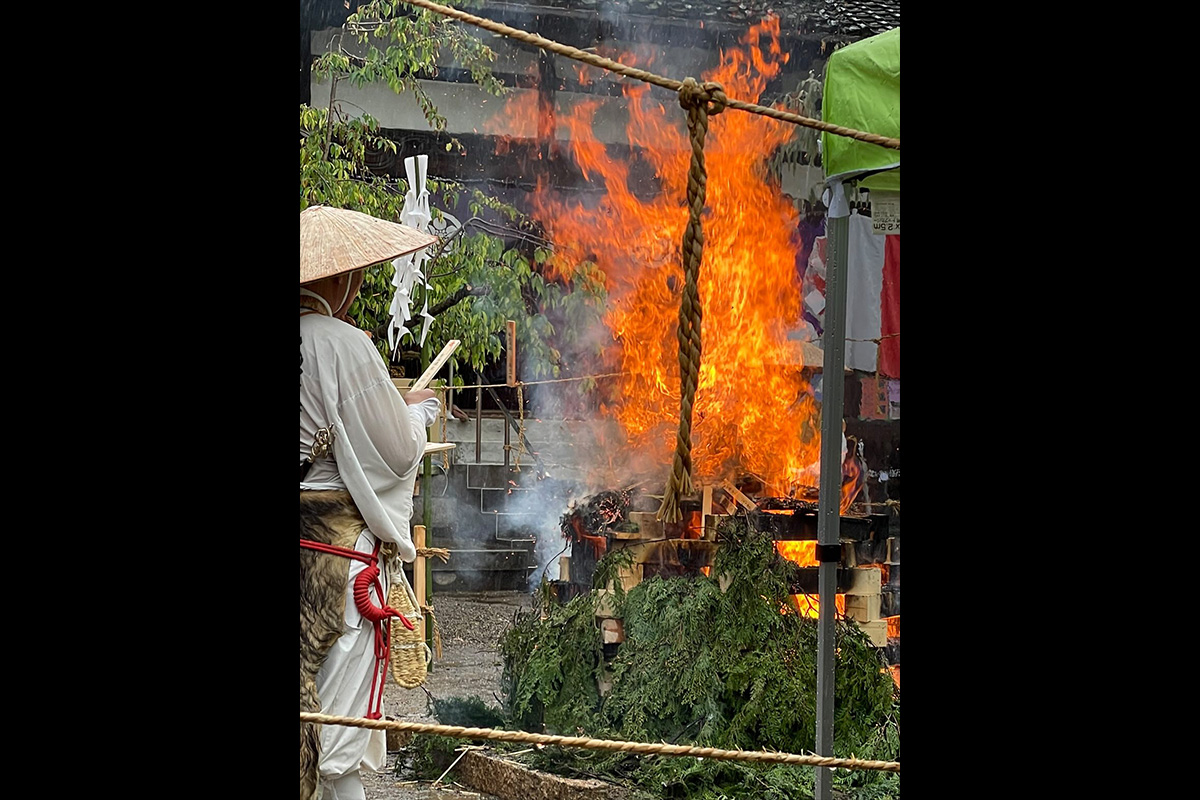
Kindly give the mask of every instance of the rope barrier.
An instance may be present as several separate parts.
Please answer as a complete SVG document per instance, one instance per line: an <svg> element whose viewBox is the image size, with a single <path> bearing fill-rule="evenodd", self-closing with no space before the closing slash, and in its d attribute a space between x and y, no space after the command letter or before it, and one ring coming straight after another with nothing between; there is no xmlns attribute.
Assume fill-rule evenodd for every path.
<svg viewBox="0 0 1200 800"><path fill-rule="evenodd" d="M642 70L518 29L426 0L402 0L407 3L512 38L528 43L557 54L628 77L662 87L678 93L687 82L671 79ZM860 131L773 108L726 97L722 89L714 99L723 107L734 108L752 113L893 149L900 150L900 139Z"/></svg>
<svg viewBox="0 0 1200 800"><path fill-rule="evenodd" d="M517 390L518 423L517 436L517 444L515 448L514 468L516 472L520 472L521 466L521 456L527 453L525 446L525 436L526 430L524 412L524 382L518 381L516 386Z"/></svg>
<svg viewBox="0 0 1200 800"><path fill-rule="evenodd" d="M444 562L448 562L450 550L445 548L416 548L416 552L419 557L438 557Z"/></svg>
<svg viewBox="0 0 1200 800"><path fill-rule="evenodd" d="M704 758L719 760L793 764L854 770L874 770L900 773L900 763L896 762L802 755L771 751L747 751L657 743L645 743L616 740L601 740L584 737L571 737L524 732L407 722L392 720L377 720L304 712L300 712L300 721L321 724L332 724L372 729L406 731L414 733L440 735L446 737L518 742L644 754Z"/></svg>
<svg viewBox="0 0 1200 800"><path fill-rule="evenodd" d="M522 381L518 384L525 386L557 383L622 376L630 373L622 372L616 372L594 375L555 379L550 379L539 381ZM495 384L472 384L459 386L447 387L458 391L470 389L501 388L512 388L506 383L497 383Z"/></svg>

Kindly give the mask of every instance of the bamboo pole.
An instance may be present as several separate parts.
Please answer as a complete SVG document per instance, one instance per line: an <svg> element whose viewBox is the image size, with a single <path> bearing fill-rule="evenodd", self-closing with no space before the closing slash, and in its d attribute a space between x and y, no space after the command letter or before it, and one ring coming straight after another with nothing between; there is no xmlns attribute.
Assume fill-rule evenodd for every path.
<svg viewBox="0 0 1200 800"><path fill-rule="evenodd" d="M427 633L429 629L424 608L427 604L426 567L429 560L422 553L426 547L426 529L424 525L415 525L413 531L413 539L417 552L417 556L414 562L414 592L420 615L421 638L428 642L429 637Z"/></svg>
<svg viewBox="0 0 1200 800"><path fill-rule="evenodd" d="M426 532L432 528L432 508L430 487L432 483L432 458L428 452L423 457L422 498L422 540L428 547L433 545L432 536L426 536ZM426 616L424 607L431 604L432 587L431 560L427 558L419 573L414 568L414 593L418 598L418 604L423 623ZM420 379L428 382L437 371L429 361L429 347L427 343L422 350L422 362L425 369ZM451 340L443 349L438 358L447 357L458 346L458 340ZM424 626L424 640L431 652L433 648L432 626ZM426 442L431 438L432 429L426 429ZM433 666L432 660L428 667L428 672L432 674ZM416 594L418 586L421 594Z"/></svg>
<svg viewBox="0 0 1200 800"><path fill-rule="evenodd" d="M517 383L516 372L516 324L514 320L506 320L507 340L507 367L506 382L508 387L515 387Z"/></svg>

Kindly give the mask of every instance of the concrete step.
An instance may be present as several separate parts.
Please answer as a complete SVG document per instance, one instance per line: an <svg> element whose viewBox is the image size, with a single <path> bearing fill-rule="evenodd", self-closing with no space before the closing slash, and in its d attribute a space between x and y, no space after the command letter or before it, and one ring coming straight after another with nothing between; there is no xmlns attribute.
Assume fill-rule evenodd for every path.
<svg viewBox="0 0 1200 800"><path fill-rule="evenodd" d="M509 426L508 463L536 472L540 461L545 471L555 475L578 477L582 475L583 460L579 454L593 451L620 434L616 422L605 420L540 420L528 417L525 421L525 438L529 442L525 453L519 453L520 440L515 431ZM450 461L455 464L502 465L506 462L504 441L506 421L501 419L482 419L477 430L475 420L446 420L445 440L456 444L456 448L450 452ZM435 426L435 436L441 437L441 426Z"/></svg>

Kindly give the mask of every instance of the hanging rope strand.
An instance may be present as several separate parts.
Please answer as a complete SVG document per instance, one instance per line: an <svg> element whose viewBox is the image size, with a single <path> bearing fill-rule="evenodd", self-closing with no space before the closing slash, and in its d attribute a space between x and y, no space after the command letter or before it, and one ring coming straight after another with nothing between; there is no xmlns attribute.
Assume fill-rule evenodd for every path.
<svg viewBox="0 0 1200 800"><path fill-rule="evenodd" d="M667 481L662 504L656 516L665 522L678 522L682 517L680 499L692 493L691 429L695 394L698 383L702 349L701 329L702 309L698 291L699 274L702 261L704 241L702 219L706 197L707 180L704 147L709 115L723 112L724 91L720 84L711 81L701 86L689 77L678 91L679 103L688 113L687 121L692 151L687 188L689 216L682 243L685 279L677 332L681 381L680 420L673 466Z"/></svg>

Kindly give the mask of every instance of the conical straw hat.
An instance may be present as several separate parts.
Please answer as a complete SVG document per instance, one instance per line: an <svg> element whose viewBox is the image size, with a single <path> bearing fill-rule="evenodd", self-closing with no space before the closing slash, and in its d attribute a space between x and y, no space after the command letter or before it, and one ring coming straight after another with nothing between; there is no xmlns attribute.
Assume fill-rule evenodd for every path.
<svg viewBox="0 0 1200 800"><path fill-rule="evenodd" d="M399 223L389 222L364 213L318 205L305 208L300 214L300 284L378 264L416 251L438 241L436 236Z"/></svg>

